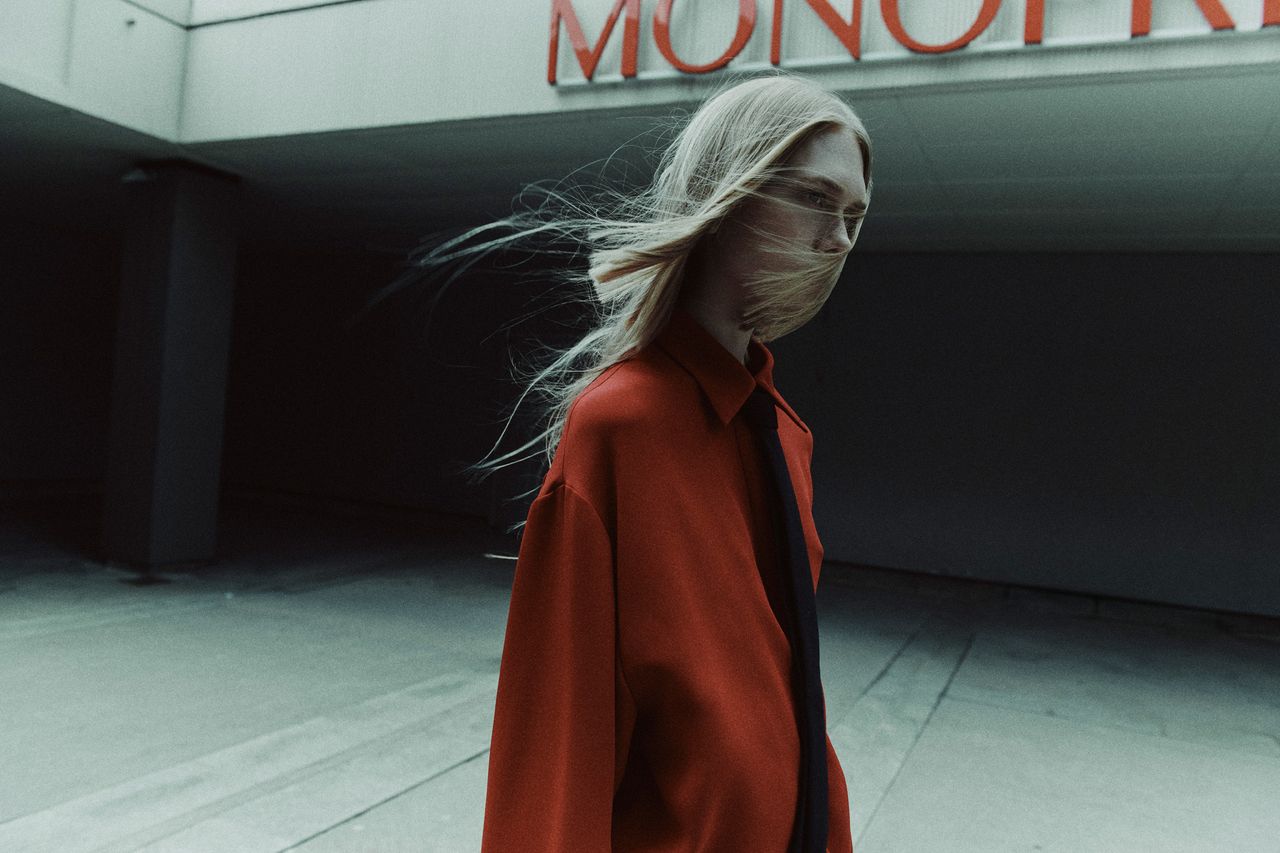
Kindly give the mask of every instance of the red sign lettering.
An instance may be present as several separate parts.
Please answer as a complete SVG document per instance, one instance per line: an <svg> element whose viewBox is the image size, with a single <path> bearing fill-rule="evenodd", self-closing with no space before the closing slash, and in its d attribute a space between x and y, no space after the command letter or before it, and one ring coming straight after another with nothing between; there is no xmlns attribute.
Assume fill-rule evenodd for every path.
<svg viewBox="0 0 1280 853"><path fill-rule="evenodd" d="M625 13L621 70L623 78L636 77L641 0L615 0L606 23L594 47L588 43L571 0L552 0L548 82L555 84L561 24L567 31L586 80L591 81L620 14ZM755 29L757 0L739 0L737 28L730 46L719 58L702 65L691 65L675 55L671 40L671 17L675 0L658 0L653 20L655 46L674 69L695 75L723 68L743 50ZM997 15L1001 0L984 0L976 20L963 35L942 45L927 45L906 34L899 11L899 0L880 0L882 18L893 37L907 49L921 53L945 53L964 47L986 29ZM860 59L862 0L851 0L851 13L848 22L834 7L835 0L805 0L855 60ZM1045 0L1025 0L1024 44L1041 44L1043 36ZM1194 0L1213 30L1235 29L1235 23L1219 0ZM1153 0L1132 0L1131 37L1149 35ZM773 0L770 63L780 65L784 0ZM1263 27L1280 25L1280 0L1263 0Z"/></svg>
<svg viewBox="0 0 1280 853"><path fill-rule="evenodd" d="M1194 0L1210 24L1213 30L1234 29L1234 23L1224 8L1218 0ZM1149 35L1151 18L1152 0L1133 0L1132 5L1131 30L1131 36Z"/></svg>
<svg viewBox="0 0 1280 853"><path fill-rule="evenodd" d="M862 0L852 0L851 20L847 23L830 4L830 0L807 0L808 4L828 27L839 39L854 59L860 59L860 25L862 13ZM785 0L774 0L773 28L772 32L770 62L777 66L781 61L781 39L783 6Z"/></svg>
<svg viewBox="0 0 1280 853"><path fill-rule="evenodd" d="M676 56L672 48L670 37L670 19L674 0L659 0L654 17L654 40L659 50L671 65L679 70L689 73L704 73L724 67L741 52L753 32L756 19L756 0L739 0L739 12L737 28L732 44L721 57L707 64L696 66L685 63Z"/></svg>
<svg viewBox="0 0 1280 853"><path fill-rule="evenodd" d="M889 31L899 43L913 51L925 53L940 53L955 50L966 45L990 25L999 9L1000 0L985 0L973 25L961 37L942 45L927 45L916 40L906 33L901 20L898 8L898 0L881 0L882 16Z"/></svg>
<svg viewBox="0 0 1280 853"><path fill-rule="evenodd" d="M626 10L623 40L622 73L624 77L635 77L636 72L639 32L640 0L616 0L600 37L593 49L589 46L571 0L552 0L552 8L548 73L548 82L555 85L558 55L560 25L563 20L582 71L587 80L591 80L609 37L624 6Z"/></svg>

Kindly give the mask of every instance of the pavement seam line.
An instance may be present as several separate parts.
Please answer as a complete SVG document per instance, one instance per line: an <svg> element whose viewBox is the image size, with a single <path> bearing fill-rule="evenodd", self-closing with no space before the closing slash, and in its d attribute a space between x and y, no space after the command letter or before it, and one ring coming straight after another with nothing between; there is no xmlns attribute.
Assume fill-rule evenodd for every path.
<svg viewBox="0 0 1280 853"><path fill-rule="evenodd" d="M401 797L408 793L429 783L459 768L490 752L490 748L485 748L468 757L405 788L340 820L333 824L287 847L281 849L276 853L286 853L300 848L304 845Z"/></svg>
<svg viewBox="0 0 1280 853"><path fill-rule="evenodd" d="M967 634L965 645L943 687L935 698L933 705L917 730L888 784L868 815L856 840L860 841L872 824L881 806L889 794L944 697L945 698L954 679L970 653L976 637L976 633L971 632Z"/></svg>

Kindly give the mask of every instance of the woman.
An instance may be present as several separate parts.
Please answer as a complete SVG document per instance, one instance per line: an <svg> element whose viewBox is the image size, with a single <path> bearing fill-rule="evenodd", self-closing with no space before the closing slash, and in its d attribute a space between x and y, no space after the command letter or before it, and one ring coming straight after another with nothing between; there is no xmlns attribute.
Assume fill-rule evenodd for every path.
<svg viewBox="0 0 1280 853"><path fill-rule="evenodd" d="M627 215L590 220L590 283L603 317L597 327L537 378L554 389L547 448L550 467L528 513L519 550L498 685L484 820L483 853L546 851L851 851L850 813L843 770L825 734L825 701L806 704L794 648L798 618L789 594L783 494L761 436L748 419L748 400L767 395L804 535L791 534L816 588L823 549L813 524L810 431L773 386L770 341L804 325L826 301L857 237L870 193L871 146L863 124L845 103L802 77L778 72L725 88L701 105L664 154L654 181ZM826 754L808 765L797 729L813 718ZM576 380L554 387L545 379L586 358ZM806 810L805 794L825 788L825 796Z"/></svg>

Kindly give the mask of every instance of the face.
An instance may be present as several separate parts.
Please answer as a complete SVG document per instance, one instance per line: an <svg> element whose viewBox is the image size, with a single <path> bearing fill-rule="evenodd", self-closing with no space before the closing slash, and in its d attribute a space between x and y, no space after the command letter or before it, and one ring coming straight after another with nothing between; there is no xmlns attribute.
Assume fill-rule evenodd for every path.
<svg viewBox="0 0 1280 853"><path fill-rule="evenodd" d="M740 282L743 306L771 299L773 308L752 318L744 314L743 328L752 327L764 341L799 327L817 312L830 293L860 230L869 199L863 176L863 157L853 133L848 128L834 127L815 132L794 150L780 177L763 186L761 193L746 200L725 222L713 238L719 265L731 278ZM778 253L790 249L803 249L808 255L792 256Z"/></svg>
<svg viewBox="0 0 1280 853"><path fill-rule="evenodd" d="M863 158L853 133L845 128L834 127L821 130L804 141L790 157L785 180L774 187L766 187L763 195L747 200L722 230L727 232L720 241L725 250L723 257L743 259L745 268L759 268L767 256L761 249L762 235L769 235L780 241L826 253L847 254L856 241L869 199L863 176Z"/></svg>

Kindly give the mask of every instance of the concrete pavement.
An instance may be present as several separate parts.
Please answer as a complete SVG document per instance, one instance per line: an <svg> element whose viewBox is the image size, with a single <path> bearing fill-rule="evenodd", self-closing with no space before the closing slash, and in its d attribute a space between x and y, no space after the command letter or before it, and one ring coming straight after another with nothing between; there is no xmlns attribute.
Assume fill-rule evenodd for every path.
<svg viewBox="0 0 1280 853"><path fill-rule="evenodd" d="M513 566L512 541L469 519L349 518L234 501L224 508L219 562L161 573L167 583L134 586L135 573L92 560L93 506L55 502L44 509L0 507L0 851L19 851L263 851L476 851L480 842L493 703ZM858 853L1051 851L1280 853L1280 627L1277 622L827 564L818 597L830 735L847 773Z"/></svg>

